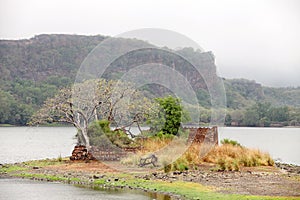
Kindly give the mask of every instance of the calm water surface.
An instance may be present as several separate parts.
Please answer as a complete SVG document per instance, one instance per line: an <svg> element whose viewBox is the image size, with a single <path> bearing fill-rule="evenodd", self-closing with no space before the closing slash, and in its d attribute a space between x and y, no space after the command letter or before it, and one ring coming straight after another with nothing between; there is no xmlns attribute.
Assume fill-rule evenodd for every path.
<svg viewBox="0 0 300 200"><path fill-rule="evenodd" d="M238 141L240 143L244 146L253 148L257 148L264 151L269 152L273 159L278 160L281 162L290 163L300 165L300 128L259 128L237 127L239 128L233 127L220 127L219 130L219 140L226 138Z"/></svg>
<svg viewBox="0 0 300 200"><path fill-rule="evenodd" d="M1 144L0 159L0 163L12 163L33 160L49 158L57 158L60 156L64 157L66 156L70 156L73 148L76 143L75 137L76 133L76 129L71 127L0 127L0 138Z"/></svg>
<svg viewBox="0 0 300 200"><path fill-rule="evenodd" d="M94 190L89 188L85 188L75 187L71 185L56 183L43 182L30 180L20 179L0 179L0 200L58 200L62 199L67 200L127 200L149 200L156 199L149 194L147 196L145 193L136 191L112 190Z"/></svg>

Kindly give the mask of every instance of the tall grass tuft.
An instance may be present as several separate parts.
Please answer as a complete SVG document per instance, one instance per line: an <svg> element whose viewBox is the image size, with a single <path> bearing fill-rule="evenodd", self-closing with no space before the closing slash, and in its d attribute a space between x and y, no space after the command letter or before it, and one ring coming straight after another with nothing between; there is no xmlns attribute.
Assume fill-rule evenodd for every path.
<svg viewBox="0 0 300 200"><path fill-rule="evenodd" d="M242 146L237 142L229 139L223 140L221 146L213 146L205 144L199 144L195 143L191 144L185 152L181 157L174 161L172 157L175 153L176 149L169 149L170 152L167 157L165 154L160 155L157 150L161 149L167 146L173 140L167 137L163 138L154 137L146 139L147 140L140 141L141 145L143 148L138 152L136 154L126 158L122 159L121 163L128 165L138 165L140 158L146 155L150 152L156 152L157 157L158 155L159 164L164 170L166 172L178 170L178 171L182 171L190 169L194 169L200 164L204 162L216 164L218 170L235 171L239 171L242 167L265 166L273 166L274 162L268 153L264 153L257 149L250 149ZM178 142L182 142L180 139Z"/></svg>
<svg viewBox="0 0 300 200"><path fill-rule="evenodd" d="M268 153L261 152L260 150L256 149L251 149L239 146L240 145L227 144L223 144L223 145L216 147L203 158L203 161L211 163L215 163L218 165L218 169L222 170L233 171L238 171L242 167L267 166L271 166L275 165L273 160Z"/></svg>
<svg viewBox="0 0 300 200"><path fill-rule="evenodd" d="M61 154L60 154L57 159L57 161L62 162L63 158L62 158Z"/></svg>
<svg viewBox="0 0 300 200"><path fill-rule="evenodd" d="M161 138L151 137L153 138L148 138L145 140L140 142L140 145L143 147L141 151L143 153L153 152L158 150L166 146L171 142L172 142L172 138Z"/></svg>

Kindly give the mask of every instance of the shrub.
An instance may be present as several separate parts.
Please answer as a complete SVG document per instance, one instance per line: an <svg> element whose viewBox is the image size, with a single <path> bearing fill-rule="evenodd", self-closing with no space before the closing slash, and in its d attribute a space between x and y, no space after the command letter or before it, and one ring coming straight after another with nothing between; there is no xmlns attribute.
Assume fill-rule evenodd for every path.
<svg viewBox="0 0 300 200"><path fill-rule="evenodd" d="M184 171L189 169L188 164L186 161L179 159L173 163L172 164L172 168L175 172L175 170Z"/></svg>
<svg viewBox="0 0 300 200"><path fill-rule="evenodd" d="M114 148L115 146L120 147L136 147L137 145L134 141L127 136L122 130L118 130L112 131L110 128L110 124L108 120L99 120L91 123L88 128L88 134L90 138L90 143L91 145L100 147L105 148Z"/></svg>
<svg viewBox="0 0 300 200"><path fill-rule="evenodd" d="M234 146L240 146L241 148L241 144L234 140L231 140L226 138L222 140L221 143L222 144L230 144Z"/></svg>

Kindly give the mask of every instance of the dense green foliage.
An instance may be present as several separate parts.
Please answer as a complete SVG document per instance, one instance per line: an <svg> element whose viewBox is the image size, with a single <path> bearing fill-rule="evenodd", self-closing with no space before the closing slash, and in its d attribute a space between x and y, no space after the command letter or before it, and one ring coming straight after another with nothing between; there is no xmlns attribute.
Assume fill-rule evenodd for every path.
<svg viewBox="0 0 300 200"><path fill-rule="evenodd" d="M16 41L2 40L0 42L0 123L20 125L24 125L29 121L30 117L43 103L49 97L53 97L58 91L58 89L68 86L73 82L80 64L86 56L98 43L105 38L102 36L91 36L91 37L71 35L40 35L28 40L20 40Z"/></svg>
<svg viewBox="0 0 300 200"><path fill-rule="evenodd" d="M225 120L225 125L244 126L283 126L292 125L290 126L300 125L300 108L299 104L300 100L300 88L276 88L264 87L254 81L251 81L243 79L235 79L231 80L224 80L227 98L227 114Z"/></svg>
<svg viewBox="0 0 300 200"><path fill-rule="evenodd" d="M231 140L227 138L226 138L222 140L221 143L222 144L229 144L235 146L240 146L241 148L241 144L238 142L234 140Z"/></svg>
<svg viewBox="0 0 300 200"><path fill-rule="evenodd" d="M36 112L47 98L52 97L62 88L69 86L74 80L78 69L83 60L93 48L97 46L106 37L100 36L55 35L40 35L28 40L9 41L0 39L0 124L26 125L31 115ZM300 88L278 88L264 87L254 81L242 79L224 80L224 83L226 91L228 114L226 118L226 124L244 125L249 126L268 126L278 122L283 125L300 125ZM171 54L166 51L160 51L150 52L146 51L140 51L138 55L130 54L126 55L121 59L116 60L108 71L107 78L112 79L120 77L123 73L127 72L135 63L154 62L158 60L164 65L175 66L177 70L186 76L192 82L192 86L196 93L200 106L200 123L205 124L209 123L211 113L210 109L211 105L210 95L203 80L195 74L192 67L181 60L177 60L174 65L174 59ZM211 58L212 54L208 52L195 51L190 48L184 48L176 52L195 63L199 63L203 57ZM151 92L154 97L164 96L169 93L165 87L154 85L148 85L144 88ZM137 47L146 44L138 40L130 40L120 39L118 44L121 48L130 45ZM203 70L205 76L209 76L208 80L216 80L215 66L203 66ZM263 110L254 106L259 103L265 104L267 102L271 103L268 109Z"/></svg>
<svg viewBox="0 0 300 200"><path fill-rule="evenodd" d="M71 82L70 78L64 77L50 76L50 77L40 82L36 83L30 80L18 79L14 81L7 81L5 85L0 86L0 123L8 124L25 125L28 121L33 113L42 106L44 102L47 98L52 97L57 93L59 88L70 86Z"/></svg>
<svg viewBox="0 0 300 200"><path fill-rule="evenodd" d="M158 117L156 120L163 124L163 125L160 130L161 130L163 134L177 135L179 130L182 119L182 116L183 108L181 104L179 99L171 96L166 96L168 97L158 98L154 99L158 102L160 107L161 107L161 111L158 113Z"/></svg>
<svg viewBox="0 0 300 200"><path fill-rule="evenodd" d="M225 121L225 125L244 126L262 126L266 127L273 126L285 126L290 125L292 126L299 125L300 121L300 109L286 106L274 106L269 102L265 102L257 102L241 110L229 110L226 116Z"/></svg>
<svg viewBox="0 0 300 200"><path fill-rule="evenodd" d="M114 130L114 131L110 129L110 122L107 120L99 120L91 123L88 128L88 134L90 139L90 143L92 146L96 146L100 147L104 149L114 149L116 146L121 148L124 147L132 147L136 146L136 145L133 140L132 140L121 130Z"/></svg>

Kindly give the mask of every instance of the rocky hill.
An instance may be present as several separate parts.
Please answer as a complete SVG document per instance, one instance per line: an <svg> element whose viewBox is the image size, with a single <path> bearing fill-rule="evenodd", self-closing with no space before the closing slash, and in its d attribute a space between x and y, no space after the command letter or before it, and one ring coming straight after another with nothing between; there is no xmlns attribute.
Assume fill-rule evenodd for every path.
<svg viewBox="0 0 300 200"><path fill-rule="evenodd" d="M0 40L0 123L19 124L26 124L31 115L42 105L45 99L54 95L59 88L66 87L73 83L77 72L81 64L91 50L107 37L99 35L95 36L68 35L58 34L44 35L36 36L30 39L22 40ZM200 103L205 109L209 109L210 103L210 99L207 89L206 84L210 84L219 79L216 74L216 68L213 63L214 57L211 52L203 52L189 48L185 48L174 52L191 60L196 67L200 67L206 80L201 77L190 64L181 59L174 59L171 54L163 49L153 52L141 51L137 54L128 54L119 59L114 62L107 72L106 77L110 79L117 78L123 73L127 71L137 63L141 64L149 62L161 63L169 66L173 66L187 78L196 92ZM254 81L244 80L246 79L228 80L223 80L226 88L228 108L235 110L238 109L244 109L258 101L268 101L277 106L300 106L300 88L270 88L264 87ZM146 42L134 39L118 39L118 44L116 48L123 48L131 45L137 47L144 46ZM157 93L164 93L164 88L153 85L151 90ZM206 65L200 64L208 61L213 64Z"/></svg>

